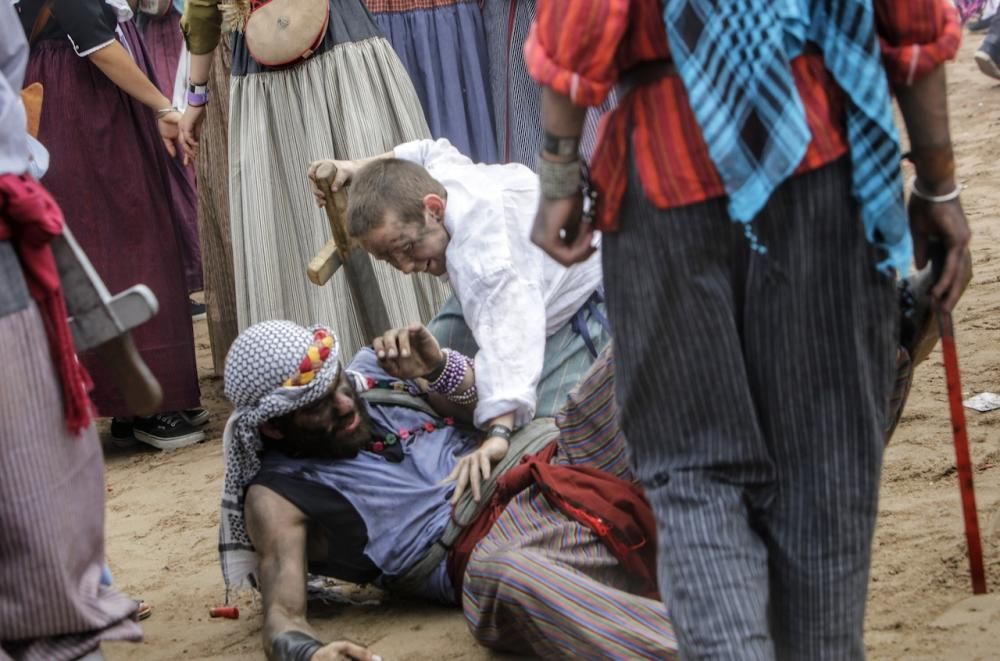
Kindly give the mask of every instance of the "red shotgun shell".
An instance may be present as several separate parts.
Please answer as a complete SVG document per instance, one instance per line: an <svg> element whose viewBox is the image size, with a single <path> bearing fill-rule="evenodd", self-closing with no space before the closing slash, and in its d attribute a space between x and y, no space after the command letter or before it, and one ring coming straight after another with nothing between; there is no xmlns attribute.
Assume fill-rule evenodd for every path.
<svg viewBox="0 0 1000 661"><path fill-rule="evenodd" d="M239 619L239 609L235 606L218 606L210 609L210 617L214 618Z"/></svg>

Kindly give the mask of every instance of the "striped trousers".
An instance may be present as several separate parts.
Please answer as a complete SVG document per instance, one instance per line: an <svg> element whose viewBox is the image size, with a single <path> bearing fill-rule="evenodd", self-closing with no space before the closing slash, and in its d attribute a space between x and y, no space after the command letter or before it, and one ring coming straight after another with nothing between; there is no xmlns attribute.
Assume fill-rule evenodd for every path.
<svg viewBox="0 0 1000 661"><path fill-rule="evenodd" d="M620 232L604 236L604 273L616 354L617 397L634 470L654 508L659 528L659 582L685 659L863 659L863 619L889 396L893 380L897 338L894 282L876 270L877 249L866 241L850 187L850 164L845 159L785 182L754 221L753 228L768 253L753 253L740 225L730 221L723 198L663 212L649 204L632 163Z"/></svg>
<svg viewBox="0 0 1000 661"><path fill-rule="evenodd" d="M471 630L478 641L491 648L549 659L663 659L675 656L676 644L663 603L633 594L638 587L603 542L588 528L571 520L551 505L535 486L516 496L472 554L464 577L463 608ZM555 461L598 467L624 479L631 479L626 450L616 415L611 347L604 350L558 416L560 450Z"/></svg>
<svg viewBox="0 0 1000 661"><path fill-rule="evenodd" d="M43 321L34 302L29 297L18 260L10 243L0 240L0 364L9 376L0 388L0 659L7 661L68 661L86 655L105 641L140 640L142 631L132 619L136 603L100 583L104 558L104 506L105 488L103 454L94 424L74 436L66 430L61 386L52 362Z"/></svg>

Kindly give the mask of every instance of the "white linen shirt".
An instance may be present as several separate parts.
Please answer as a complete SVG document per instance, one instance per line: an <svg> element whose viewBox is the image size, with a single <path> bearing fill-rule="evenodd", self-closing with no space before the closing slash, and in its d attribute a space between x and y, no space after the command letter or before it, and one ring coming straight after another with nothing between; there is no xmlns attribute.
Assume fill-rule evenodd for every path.
<svg viewBox="0 0 1000 661"><path fill-rule="evenodd" d="M603 281L599 251L580 264L565 268L530 241L530 232L539 204L539 182L534 172L521 164L493 165L475 164L444 139L412 141L394 148L395 157L421 164L447 191L444 225L450 237L445 256L447 276L462 308L464 318L479 347L476 359L476 384L479 398L473 419L480 428L493 418L514 411L516 427L525 426L535 415L538 383L542 372L546 339L568 322Z"/></svg>

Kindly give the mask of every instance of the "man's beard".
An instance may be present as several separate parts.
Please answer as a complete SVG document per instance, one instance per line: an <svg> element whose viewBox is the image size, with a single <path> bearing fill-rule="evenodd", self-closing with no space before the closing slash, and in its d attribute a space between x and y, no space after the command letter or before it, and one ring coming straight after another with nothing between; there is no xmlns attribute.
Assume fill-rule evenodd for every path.
<svg viewBox="0 0 1000 661"><path fill-rule="evenodd" d="M362 408L358 412L361 417L359 425L349 437L338 439L335 431L331 433L294 431L285 438L275 444L283 454L298 458L311 458L329 460L351 459L356 457L371 439L371 426L366 413Z"/></svg>
<svg viewBox="0 0 1000 661"><path fill-rule="evenodd" d="M309 430L293 427L284 431L285 438L275 445L284 453L295 458L312 458L330 460L351 459L356 457L372 439L372 423L365 407L357 393L351 389L349 394L354 403L354 411L340 419L335 429L331 432ZM352 422L356 412L360 419L357 428L347 437L337 439L338 431Z"/></svg>

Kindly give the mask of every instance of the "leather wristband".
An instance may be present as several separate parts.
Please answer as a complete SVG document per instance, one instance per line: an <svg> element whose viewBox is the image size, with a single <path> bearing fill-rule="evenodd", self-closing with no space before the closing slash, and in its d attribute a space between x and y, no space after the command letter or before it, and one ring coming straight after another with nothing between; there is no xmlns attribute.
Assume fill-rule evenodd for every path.
<svg viewBox="0 0 1000 661"><path fill-rule="evenodd" d="M275 637L272 643L271 658L278 661L309 661L314 654L324 646L321 642L301 631L286 631Z"/></svg>
<svg viewBox="0 0 1000 661"><path fill-rule="evenodd" d="M536 172L538 173L541 192L546 199L560 199L567 198L580 193L581 181L581 163L578 159L567 163L554 162L546 159L540 153L536 158Z"/></svg>
<svg viewBox="0 0 1000 661"><path fill-rule="evenodd" d="M495 424L490 427L487 431L486 438L499 437L509 441L512 435L513 431L511 428L505 425Z"/></svg>
<svg viewBox="0 0 1000 661"><path fill-rule="evenodd" d="M580 142L580 136L575 136L563 137L552 134L546 131L544 135L542 148L544 152L561 157L576 156Z"/></svg>

